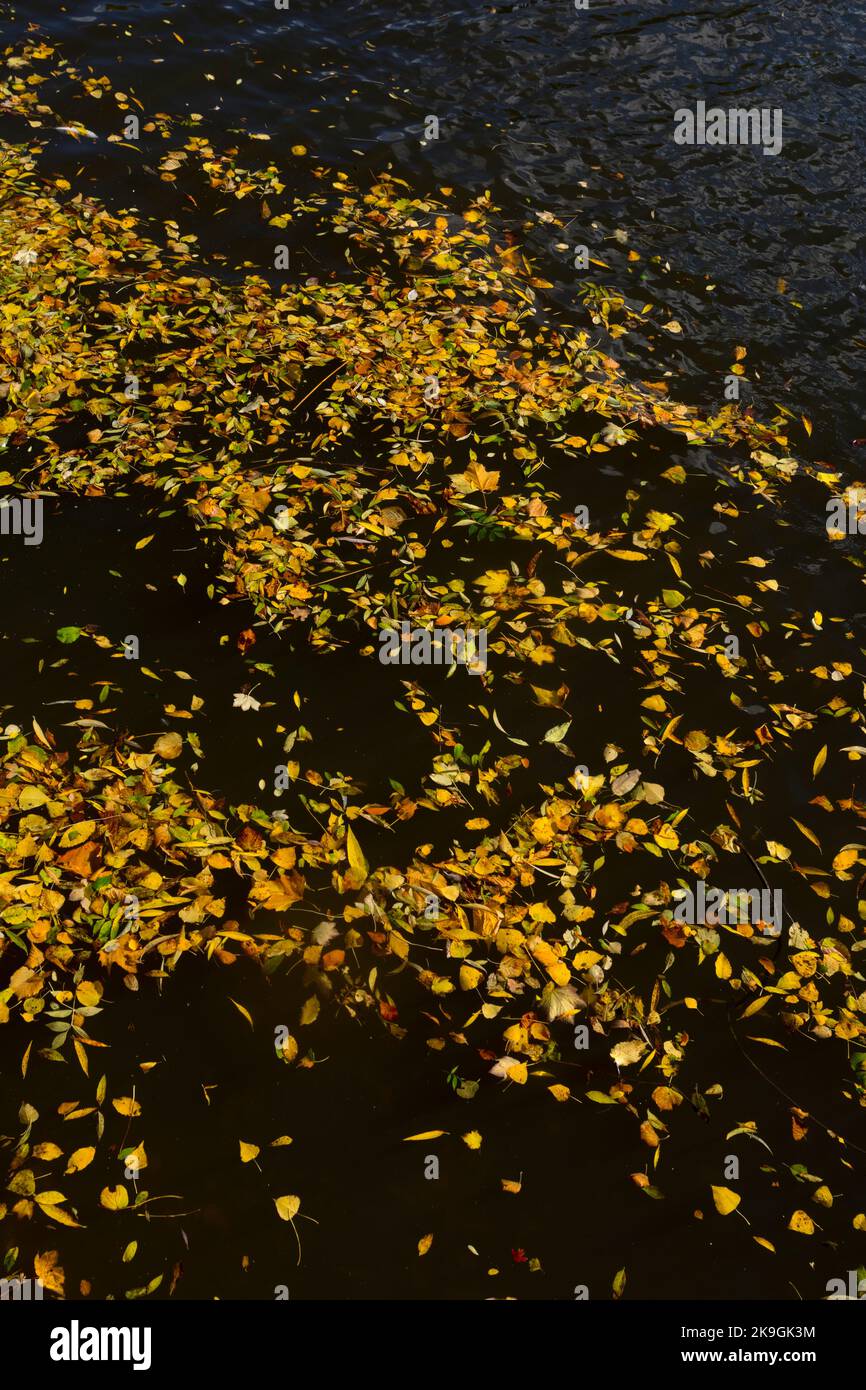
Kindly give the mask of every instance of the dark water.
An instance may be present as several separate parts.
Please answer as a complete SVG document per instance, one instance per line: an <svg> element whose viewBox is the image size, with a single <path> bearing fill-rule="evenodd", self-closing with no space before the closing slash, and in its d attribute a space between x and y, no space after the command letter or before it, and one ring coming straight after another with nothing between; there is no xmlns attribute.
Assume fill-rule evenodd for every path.
<svg viewBox="0 0 866 1390"><path fill-rule="evenodd" d="M683 395L720 404L732 344L747 344L755 408L776 399L810 416L839 464L862 459L849 442L866 434L861 385L866 303L862 153L866 137L866 4L817 0L807 5L644 0L642 4L590 2L587 11L575 11L571 0L528 0L524 3L298 0L279 12L266 0L87 4L2 6L10 39L31 23L60 41L68 57L133 89L147 112L200 113L206 130L270 133L269 157L299 142L338 167L388 163L413 185L487 189L514 220L528 209L551 212L569 224L566 243L583 245L613 268L600 279L626 289L628 250L642 256L632 294L668 307L685 329L670 359ZM712 105L783 109L784 146L776 158L757 148L682 147L673 143L673 112L702 100ZM573 255L554 250L560 232L546 243L536 234L532 249L547 256L561 303L574 297ZM427 116L440 119L439 140L423 141Z"/></svg>
<svg viewBox="0 0 866 1390"><path fill-rule="evenodd" d="M858 367L865 342L862 148L866 134L863 80L866 4L600 4L577 13L569 0L507 4L293 1L285 12L259 0L202 3L0 6L7 43L37 24L72 60L136 94L146 112L201 113L203 133L267 132L269 159L300 142L336 168L388 167L416 188L489 189L511 226L545 209L569 224L568 234L531 232L529 245L555 284L550 297L565 310L576 303L572 257L554 243L584 244L610 267L597 278L665 308L685 329L664 362L646 361L674 371L673 395L716 407L734 343L749 346L748 391L758 414L775 399L812 418L822 455L853 475L861 472L866 428ZM152 1087L157 1111L146 1126L152 1190L183 1194L187 1218L147 1222L145 1272L124 1268L112 1213L100 1214L65 1259L68 1279L90 1278L99 1297L183 1264L177 1297L270 1297L281 1284L295 1297L572 1297L575 1284L606 1298L615 1272L627 1265L632 1297L818 1297L838 1270L842 1220L827 1211L820 1245L790 1234L777 1259L744 1257L741 1233L729 1221L710 1242L694 1215L723 1164L726 1130L755 1117L768 1144L788 1135L790 1076L827 1124L845 1126L811 1061L811 1043L795 1039L784 1078L771 1056L762 1077L742 1058L722 1007L703 1021L714 1043L719 1078L682 1074L681 1086L737 1078L711 1132L695 1112L665 1175L665 1202L647 1201L623 1176L647 1157L625 1116L551 1105L546 1094L482 1088L471 1107L453 1094L445 1066L416 1039L399 1045L366 1022L332 1021L322 1063L303 1073L274 1063L271 1036L298 1000L291 981L268 984L255 970L186 964L162 989L113 998L99 1033L114 1094ZM23 639L46 644L59 624L89 621L118 634L130 611L166 666L194 669L214 696L238 689L245 668L217 639L245 625L243 604L224 620L204 594L214 569L181 519L161 522L155 546L131 558L128 536L141 522L133 502L84 504L58 549L15 557L16 604L3 645L11 702L65 697L66 675L48 690ZM672 142L673 110L697 103L783 108L785 147L776 159L756 149L681 149ZM335 764L374 781L385 738L376 688L352 688L371 733L341 745L340 701L354 672L329 669L312 702ZM105 196L161 217L177 215L176 193L127 163L127 152L101 143L94 153ZM208 741L207 785L252 798L253 729L230 736L216 713ZM27 1098L47 1113L88 1089L83 1077L57 1074L26 1085L17 1078L23 1041L2 1031L4 1108ZM762 1166L762 1148L743 1160L754 1230L779 1229L795 1201ZM444 1157L440 1182L424 1181L422 1146L403 1144L406 1134L435 1129L483 1132L484 1153ZM271 1196L297 1191L318 1226L300 1222L305 1258L298 1269L292 1231L274 1230ZM265 1175L237 1164L238 1137L263 1142L284 1132L295 1140ZM143 683L125 696L128 728L157 728L160 699ZM819 1133L808 1159L831 1183L839 1149ZM82 1203L117 1173L101 1154L80 1189ZM225 220L223 252L235 264L250 253L241 230ZM120 125L116 111L88 108L85 119L103 139ZM581 1068L580 1083L609 1085L604 1053ZM524 1174L521 1199L501 1193L499 1180ZM243 999L257 1022L252 1032L226 999ZM293 654L266 652L289 682ZM169 576L181 566L189 579L181 602ZM435 1230L432 1252L419 1261L416 1241ZM429 115L440 120L439 140L422 140ZM136 1071L140 1060L162 1060L147 1079ZM814 584L804 551L800 585ZM531 1274L515 1251L542 1262ZM78 166L80 150L56 155Z"/></svg>

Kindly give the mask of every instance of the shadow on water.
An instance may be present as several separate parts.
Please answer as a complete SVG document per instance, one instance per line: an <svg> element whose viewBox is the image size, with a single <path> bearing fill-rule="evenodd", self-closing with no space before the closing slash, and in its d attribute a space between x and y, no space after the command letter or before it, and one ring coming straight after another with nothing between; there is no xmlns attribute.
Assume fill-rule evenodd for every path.
<svg viewBox="0 0 866 1390"><path fill-rule="evenodd" d="M616 1270L626 1267L632 1297L818 1297L840 1263L833 1244L848 1237L831 1210L822 1214L823 1239L804 1251L801 1237L787 1231L777 1257L743 1258L743 1240L773 1229L801 1198L801 1185L759 1143L721 1137L754 1117L769 1149L789 1138L792 1104L815 1115L808 1159L828 1183L844 1175L844 1152L819 1126L847 1133L852 1110L826 1093L806 1039L790 1039L783 1065L766 1057L723 1002L701 1001L701 1058L687 1056L677 1083L686 1097L675 1156L660 1169L658 1201L628 1181L625 1164L646 1172L647 1156L629 1116L586 1100L553 1105L542 1084L510 1088L486 1074L490 1063L468 1054L466 1064L481 1085L471 1104L457 1096L449 1065L413 1030L398 1042L360 1005L354 1018L334 1010L318 1033L312 1066L287 1068L274 1052L275 1028L295 1029L306 993L302 967L266 975L244 960L230 967L187 958L165 979L143 978L135 995L110 980L88 1080L71 1060L20 1078L21 1033L0 1029L0 1059L7 1113L26 1099L46 1118L40 1138L86 1143L88 1121L61 1121L57 1106L92 1095L97 1076L108 1077L108 1097L136 1094L150 1163L137 1182L155 1199L138 1214L103 1211L97 1194L122 1176L117 1156L130 1125L109 1111L107 1136L90 1168L77 1179L76 1200L94 1215L65 1259L70 1290L86 1278L97 1298L165 1276L154 1296L245 1298L574 1298L584 1284L593 1298L608 1297ZM17 547L3 557L8 620L1 658L14 675L15 699L5 718L37 718L60 734L69 694L112 686L101 712L113 728L157 732L170 725L162 706L196 691L206 700L198 781L234 800L254 797L265 760L254 715L230 711L230 696L251 674L233 639L250 618L244 603L216 606L207 596L215 561L179 509L158 518L129 499L53 502L42 548ZM415 738L419 771L427 765L426 735L386 714L393 672L379 664L262 637L262 648L288 719L290 689L304 690L308 721L327 763L377 791L392 765L411 785ZM739 1217L715 1230L709 1243L700 1218L729 1153L738 1155L750 1193L748 1233ZM554 1027L576 1091L608 1087L616 1078L606 1038L592 1038L587 1052L570 1049L568 1024ZM161 681L82 637L68 648L56 642L57 628L90 624L117 644L133 630L140 640L141 660ZM396 1007L413 1008L409 981L391 957L383 966ZM274 1222L273 1200L289 1192L303 1195L295 1229ZM697 1092L719 1084L711 1129ZM37 1249L25 1224L13 1237L25 1262ZM643 972L650 982L662 961L656 948L645 952ZM239 1163L240 1140L262 1148L255 1163ZM621 674L615 696L629 709L635 694ZM135 1238L143 1253L127 1267L120 1255ZM428 1232L435 1236L429 1254L419 1260L416 1244ZM472 1129L484 1137L474 1153L459 1137ZM192 688L170 674L188 666L197 674ZM406 1136L439 1130L443 1137L407 1145ZM502 1179L523 1183L519 1193L503 1191ZM250 1012L252 1028L231 1000ZM292 1145L269 1148L283 1134ZM700 819L699 787L691 808ZM637 1079L639 1093L656 1083Z"/></svg>

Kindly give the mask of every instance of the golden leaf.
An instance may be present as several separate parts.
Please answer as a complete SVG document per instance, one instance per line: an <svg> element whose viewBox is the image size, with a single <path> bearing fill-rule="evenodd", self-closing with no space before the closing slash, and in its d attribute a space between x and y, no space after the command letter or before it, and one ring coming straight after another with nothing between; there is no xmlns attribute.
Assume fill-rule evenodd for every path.
<svg viewBox="0 0 866 1390"><path fill-rule="evenodd" d="M82 1171L92 1162L95 1155L95 1148L91 1146L76 1149L70 1156L65 1171L66 1174L71 1174Z"/></svg>
<svg viewBox="0 0 866 1390"><path fill-rule="evenodd" d="M813 1235L815 1227L813 1220L805 1211L797 1209L792 1215L788 1224L788 1229L797 1233L805 1235Z"/></svg>
<svg viewBox="0 0 866 1390"><path fill-rule="evenodd" d="M347 829L346 842L346 848L348 860L353 873L359 885L365 881L369 873L368 865L360 845L350 825Z"/></svg>
<svg viewBox="0 0 866 1390"><path fill-rule="evenodd" d="M320 1008L318 997L312 994L305 1002L302 1008L299 1022L301 1026L307 1026L313 1023L319 1014Z"/></svg>
<svg viewBox="0 0 866 1390"><path fill-rule="evenodd" d="M141 1107L138 1101L131 1097L120 1097L112 1100L112 1105L119 1114L129 1117L137 1117L141 1115Z"/></svg>
<svg viewBox="0 0 866 1390"><path fill-rule="evenodd" d="M55 1250L51 1250L36 1255L34 1259L35 1274L45 1288L49 1291L64 1297L65 1291L65 1276L63 1267L58 1264L59 1252Z"/></svg>
<svg viewBox="0 0 866 1390"><path fill-rule="evenodd" d="M112 1189L108 1187L103 1188L100 1194L100 1204L108 1210L117 1211L125 1209L128 1205L129 1199L127 1190L123 1184L119 1184L116 1188Z"/></svg>
<svg viewBox="0 0 866 1390"><path fill-rule="evenodd" d="M713 1200L717 1211L724 1216L732 1213L740 1205L741 1197L726 1187L712 1186Z"/></svg>

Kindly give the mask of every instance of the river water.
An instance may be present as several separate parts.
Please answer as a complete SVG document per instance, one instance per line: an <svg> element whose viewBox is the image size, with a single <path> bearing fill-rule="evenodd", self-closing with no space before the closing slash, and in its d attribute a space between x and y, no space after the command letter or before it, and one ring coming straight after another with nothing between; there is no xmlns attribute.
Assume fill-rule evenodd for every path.
<svg viewBox="0 0 866 1390"><path fill-rule="evenodd" d="M355 174L386 167L416 190L490 191L505 223L517 228L533 213L527 244L552 283L550 302L563 315L577 307L574 248L606 263L588 274L658 306L683 326L662 365L646 343L640 369L672 371L676 395L711 411L721 405L733 345L749 347L745 394L759 416L778 400L812 422L816 452L847 476L860 476L866 452L861 363L866 340L862 152L866 139L865 4L617 3L525 0L521 3L293 0L285 11L263 0L0 5L3 42L15 43L34 25L82 68L136 94L143 111L201 117L200 131L223 144L234 131L267 133L269 159L301 143L327 163ZM824 1245L775 1260L746 1259L730 1222L710 1245L694 1216L696 1194L718 1180L725 1130L754 1117L770 1145L789 1134L792 1077L817 1101L825 1091L808 1042L795 1041L787 1072L774 1081L745 1064L722 1009L707 1021L721 1079L738 1080L711 1140L698 1110L665 1183L666 1201L623 1197L610 1172L609 1145L638 1169L645 1159L617 1113L602 1127L527 1091L508 1098L483 1087L467 1114L421 1041L396 1045L375 1029L335 1019L321 1065L274 1076L270 1038L284 1005L253 967L231 985L257 1019L254 1034L225 1002L226 983L195 961L162 991L114 999L99 1036L112 1045L108 1069L118 1092L143 1059L161 1060L165 1081L148 1135L153 1189L186 1194L188 1218L148 1222L146 1278L181 1264L176 1296L267 1297L284 1285L293 1297L572 1297L576 1285L607 1298L615 1272L628 1265L630 1294L639 1297L817 1297L840 1262ZM209 562L178 520L142 559L129 559L127 504L105 502L87 514L46 561L29 556L9 641L85 617L106 627L136 604L141 632L161 633L164 660L205 670L213 689L228 688L233 675L214 651ZM686 147L673 142L675 111L701 103L783 111L784 149ZM236 1165L237 1140L267 1133L293 1135L286 1191L304 1193L303 1264L298 1269L292 1232L277 1232L249 1171ZM463 1126L484 1132L484 1174L444 1161L439 1182L425 1180L420 1146L402 1144L407 1134ZM67 1267L102 1296L131 1285L109 1217L90 1230ZM132 168L124 184L122 152L108 150L98 189L109 199L159 218L175 214L172 189ZM6 1101L49 1107L74 1098L73 1081L18 1083L20 1040L2 1036ZM750 1216L757 1232L787 1208L755 1145ZM207 769L213 785L240 790L250 750L227 733ZM148 585L160 565L176 566L180 553L189 576L185 618ZM231 262L244 256L244 231L226 218L223 250ZM388 730L374 726L357 766L373 770ZM146 697L127 708L128 723L152 729L154 712ZM502 1194L497 1181L522 1176L527 1201ZM833 1142L817 1137L808 1162L831 1161ZM9 701L29 698L28 676L13 674ZM110 110L96 128L102 142L120 119ZM431 1254L418 1260L416 1242L435 1230ZM81 152L62 149L55 157L74 171ZM546 237L544 211L568 225ZM329 688L346 689L339 670Z"/></svg>
<svg viewBox="0 0 866 1390"><path fill-rule="evenodd" d="M865 432L860 384L866 302L862 152L866 135L864 82L866 7L861 3L695 5L687 0L589 4L578 11L570 0L527 0L523 3L293 0L283 11L262 0L126 4L4 5L9 39L33 24L61 42L66 55L133 87L145 109L204 115L204 129L266 130L277 150L300 142L339 167L388 164L415 187L447 184L491 193L513 220L527 209L547 210L570 224L566 241L609 263L622 288L629 250L642 256L641 293L668 307L685 330L672 364L687 389L708 405L719 399L731 344L748 343L756 408L777 398L809 415L836 458ZM781 157L766 156L760 147L685 147L673 143L674 112L700 102L712 106L782 109L784 142ZM559 236L531 248L546 254L564 304L573 288L572 254L555 251ZM424 141L425 122L432 114L439 120L439 139Z"/></svg>

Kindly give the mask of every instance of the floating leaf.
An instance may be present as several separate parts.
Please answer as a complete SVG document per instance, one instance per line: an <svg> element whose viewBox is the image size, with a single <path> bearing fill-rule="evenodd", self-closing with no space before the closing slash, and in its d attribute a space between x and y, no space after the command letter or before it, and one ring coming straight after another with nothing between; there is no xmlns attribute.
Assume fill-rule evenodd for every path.
<svg viewBox="0 0 866 1390"><path fill-rule="evenodd" d="M283 1221L291 1221L299 1210L301 1202L299 1197L292 1195L288 1195L274 1199L278 1214ZM315 1210L315 1201L312 1208Z"/></svg>
<svg viewBox="0 0 866 1390"><path fill-rule="evenodd" d="M741 1199L740 1195L725 1187L717 1186L712 1186L713 1200L717 1211L723 1216L731 1214L740 1204Z"/></svg>
<svg viewBox="0 0 866 1390"><path fill-rule="evenodd" d="M92 1162L96 1152L94 1147L89 1146L75 1150L70 1156L65 1171L66 1174L71 1174L82 1171Z"/></svg>
<svg viewBox="0 0 866 1390"><path fill-rule="evenodd" d="M814 1234L815 1228L815 1224L810 1216L805 1211L797 1209L792 1215L788 1224L788 1229L797 1233L808 1236Z"/></svg>
<svg viewBox="0 0 866 1390"><path fill-rule="evenodd" d="M359 885L365 881L369 872L368 865L353 829L349 826L347 830L346 843L347 855L350 866Z"/></svg>
<svg viewBox="0 0 866 1390"><path fill-rule="evenodd" d="M35 1274L45 1289L63 1298L65 1294L65 1276L63 1267L59 1263L59 1252L54 1249L38 1254L34 1258L34 1266Z"/></svg>
<svg viewBox="0 0 866 1390"><path fill-rule="evenodd" d="M111 1211L118 1211L127 1208L129 1201L128 1191L122 1183L114 1188L104 1187L100 1194L100 1202L102 1206Z"/></svg>

